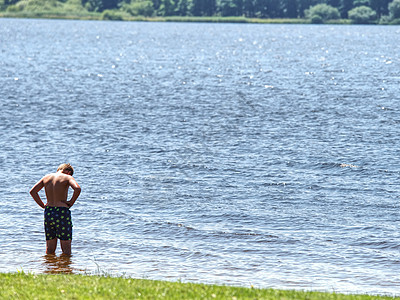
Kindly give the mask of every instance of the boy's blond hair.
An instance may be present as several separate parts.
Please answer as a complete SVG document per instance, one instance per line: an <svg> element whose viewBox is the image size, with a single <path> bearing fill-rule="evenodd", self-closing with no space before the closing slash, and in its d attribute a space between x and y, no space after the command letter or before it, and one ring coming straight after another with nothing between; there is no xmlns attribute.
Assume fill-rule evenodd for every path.
<svg viewBox="0 0 400 300"><path fill-rule="evenodd" d="M71 172L71 176L73 175L74 171L73 167L68 163L69 164L65 163L63 164L62 164L58 167L57 171L65 171L63 170L69 171Z"/></svg>

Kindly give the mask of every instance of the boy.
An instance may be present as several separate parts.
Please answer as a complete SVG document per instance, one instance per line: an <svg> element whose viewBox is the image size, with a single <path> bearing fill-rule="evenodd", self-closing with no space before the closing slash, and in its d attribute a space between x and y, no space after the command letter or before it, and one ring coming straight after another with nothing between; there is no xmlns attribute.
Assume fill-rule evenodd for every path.
<svg viewBox="0 0 400 300"><path fill-rule="evenodd" d="M69 164L61 164L58 168L56 173L53 173L46 175L31 188L30 194L39 206L45 209L44 214L44 224L46 236L46 254L54 254L57 246L57 239L59 239L63 254L67 255L71 255L72 227L71 213L69 209L75 202L80 194L81 188L72 176L74 172L73 167ZM42 201L38 193L44 186L47 201L46 206ZM70 200L67 201L69 187L73 188L73 194Z"/></svg>

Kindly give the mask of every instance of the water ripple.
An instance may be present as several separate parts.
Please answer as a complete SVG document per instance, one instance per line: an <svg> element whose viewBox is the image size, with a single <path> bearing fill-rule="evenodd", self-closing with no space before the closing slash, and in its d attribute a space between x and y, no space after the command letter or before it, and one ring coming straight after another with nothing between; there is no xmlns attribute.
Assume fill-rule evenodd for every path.
<svg viewBox="0 0 400 300"><path fill-rule="evenodd" d="M228 284L232 285L324 290L334 289L338 292L396 294L399 279L398 230L399 152L398 99L400 38L395 27L203 24L98 22L0 19L0 82L2 86L0 178L6 188L1 191L0 216L0 271L10 271L100 273L159 279ZM38 179L64 161L70 161L76 168L76 177L83 187L82 195L73 210L74 234L74 254L70 262L44 258L43 214L29 196L28 190Z"/></svg>

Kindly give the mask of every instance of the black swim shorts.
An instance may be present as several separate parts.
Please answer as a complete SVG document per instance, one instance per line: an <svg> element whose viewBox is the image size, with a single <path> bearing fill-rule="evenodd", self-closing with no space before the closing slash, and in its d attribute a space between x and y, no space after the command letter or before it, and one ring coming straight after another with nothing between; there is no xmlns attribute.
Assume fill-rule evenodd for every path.
<svg viewBox="0 0 400 300"><path fill-rule="evenodd" d="M56 238L63 240L72 240L72 226L71 213L69 208L63 207L46 207L44 213L44 226L45 228L46 240L50 240Z"/></svg>

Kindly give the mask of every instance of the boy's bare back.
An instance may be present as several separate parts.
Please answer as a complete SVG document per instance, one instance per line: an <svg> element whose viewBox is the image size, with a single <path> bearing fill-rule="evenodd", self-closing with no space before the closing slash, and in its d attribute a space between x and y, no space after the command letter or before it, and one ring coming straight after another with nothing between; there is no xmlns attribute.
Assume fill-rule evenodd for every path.
<svg viewBox="0 0 400 300"><path fill-rule="evenodd" d="M81 189L76 180L72 177L73 171L61 169L54 173L46 175L34 185L30 192L32 196L39 206L43 208L47 206L54 207L65 207L70 208L74 204L80 193ZM42 188L45 188L46 199L47 201L46 206L42 201L38 193ZM71 201L67 201L69 187L71 187L74 192L70 200Z"/></svg>
<svg viewBox="0 0 400 300"><path fill-rule="evenodd" d="M72 176L60 172L58 173L52 173L47 175L43 178L43 182L45 190L47 201L47 206L58 207L70 207L65 203L67 202L68 190L69 186L73 184L72 180Z"/></svg>

